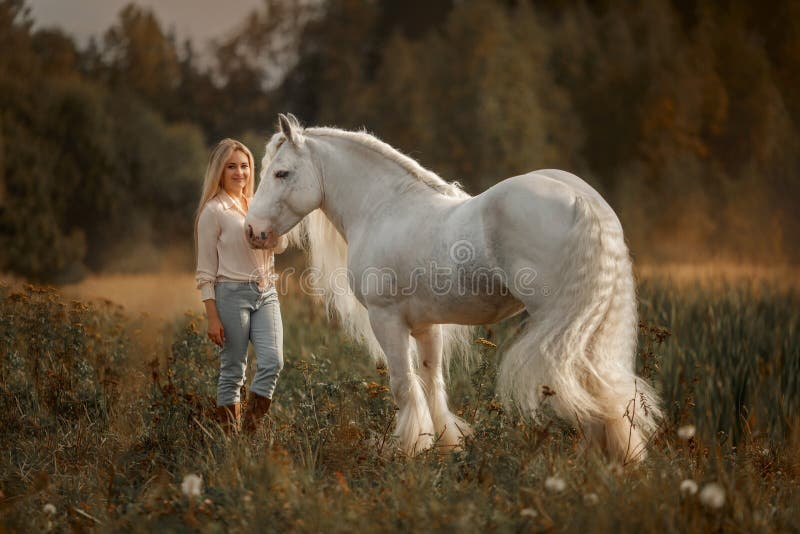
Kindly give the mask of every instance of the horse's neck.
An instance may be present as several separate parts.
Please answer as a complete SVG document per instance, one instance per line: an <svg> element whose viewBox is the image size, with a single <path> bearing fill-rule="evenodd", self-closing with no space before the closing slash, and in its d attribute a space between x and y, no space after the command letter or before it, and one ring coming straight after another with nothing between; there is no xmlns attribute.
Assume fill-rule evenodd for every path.
<svg viewBox="0 0 800 534"><path fill-rule="evenodd" d="M364 225L370 223L389 204L395 205L399 202L408 201L408 195L400 194L408 185L408 179L401 168L395 163L372 150L353 141L345 139L325 138L318 146L316 150L322 176L324 192L322 210L345 238L361 230Z"/></svg>

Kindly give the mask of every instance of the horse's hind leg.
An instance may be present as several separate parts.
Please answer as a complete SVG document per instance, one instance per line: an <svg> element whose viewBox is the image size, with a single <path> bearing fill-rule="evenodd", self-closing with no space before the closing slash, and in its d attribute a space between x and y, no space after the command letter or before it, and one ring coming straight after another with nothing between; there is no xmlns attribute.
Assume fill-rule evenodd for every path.
<svg viewBox="0 0 800 534"><path fill-rule="evenodd" d="M436 446L454 449L459 447L461 439L471 432L468 424L449 410L447 403L447 397L443 375L442 344L442 330L440 325L430 325L412 332L417 344L419 356L419 364L418 371L423 380L426 395L437 437Z"/></svg>
<svg viewBox="0 0 800 534"><path fill-rule="evenodd" d="M399 410L397 421L396 434L404 451L409 455L413 455L433 446L434 428L423 389L418 376L414 371L409 351L410 330L399 315L387 310L370 308L369 317L372 329L386 356L389 372L391 389Z"/></svg>

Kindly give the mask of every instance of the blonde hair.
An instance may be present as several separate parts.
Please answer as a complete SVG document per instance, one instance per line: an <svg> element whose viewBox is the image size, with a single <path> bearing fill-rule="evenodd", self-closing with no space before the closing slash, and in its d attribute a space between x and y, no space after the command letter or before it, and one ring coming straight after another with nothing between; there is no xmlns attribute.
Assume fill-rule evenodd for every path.
<svg viewBox="0 0 800 534"><path fill-rule="evenodd" d="M255 174L254 159L250 150L242 143L233 139L227 138L222 140L215 146L210 155L204 178L200 200L194 219L194 239L196 255L198 246L198 223L200 214L207 202L216 196L222 187L222 178L224 165L234 151L240 151L246 155L251 170L249 179L244 189L245 202L247 206L254 193L254 180Z"/></svg>

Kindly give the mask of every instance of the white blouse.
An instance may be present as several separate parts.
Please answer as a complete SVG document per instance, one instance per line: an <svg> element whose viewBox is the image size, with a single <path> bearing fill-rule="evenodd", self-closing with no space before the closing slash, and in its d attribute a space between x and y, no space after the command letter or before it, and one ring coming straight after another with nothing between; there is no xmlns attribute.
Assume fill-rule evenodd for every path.
<svg viewBox="0 0 800 534"><path fill-rule="evenodd" d="M197 286L201 293L201 300L215 299L214 284L219 281L250 281L257 282L259 287L266 288L274 281L274 253L281 253L286 249L288 242L287 236L282 236L276 248L271 250L257 250L251 248L245 236L244 224L246 211L222 189L217 195L207 202L201 211L198 221L198 252L196 276Z"/></svg>

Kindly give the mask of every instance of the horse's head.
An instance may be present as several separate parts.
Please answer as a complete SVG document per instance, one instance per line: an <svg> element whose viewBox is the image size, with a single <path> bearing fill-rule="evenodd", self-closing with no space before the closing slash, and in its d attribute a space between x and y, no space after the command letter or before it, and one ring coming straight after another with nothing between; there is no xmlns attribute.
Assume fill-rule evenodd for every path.
<svg viewBox="0 0 800 534"><path fill-rule="evenodd" d="M266 153L263 160L259 186L250 204L245 223L245 230L248 241L253 248L273 248L277 243L278 237L286 233L312 211L321 205L323 196L322 185L318 171L314 166L302 129L295 117L281 114L279 118L279 132L275 133L267 145Z"/></svg>

